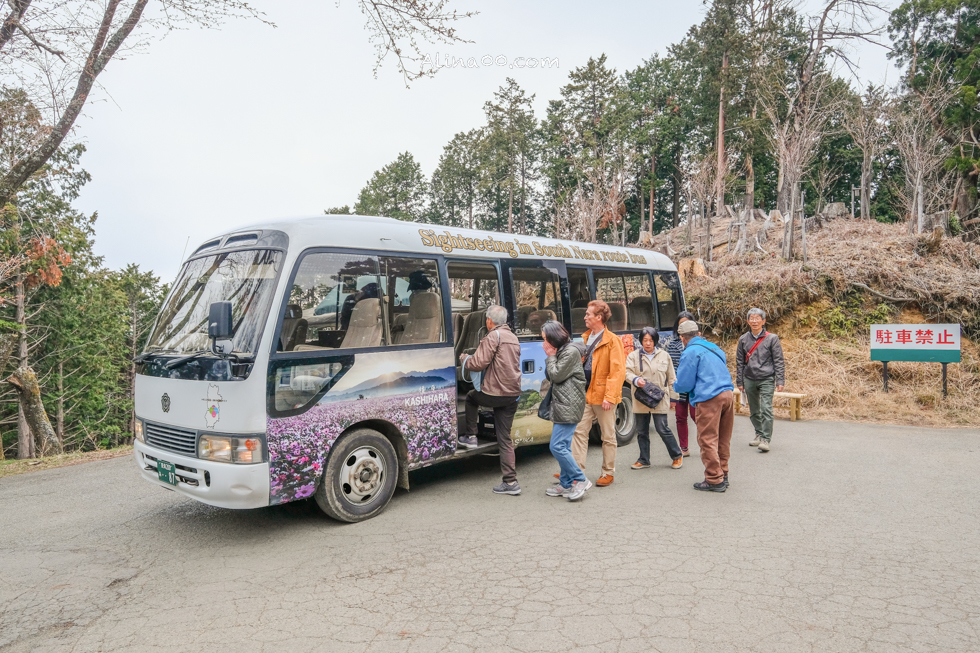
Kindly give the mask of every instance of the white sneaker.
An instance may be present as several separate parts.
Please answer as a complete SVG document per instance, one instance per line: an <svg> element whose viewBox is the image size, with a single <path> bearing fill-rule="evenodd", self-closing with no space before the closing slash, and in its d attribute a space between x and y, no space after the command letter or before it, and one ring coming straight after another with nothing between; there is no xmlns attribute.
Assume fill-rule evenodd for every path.
<svg viewBox="0 0 980 653"><path fill-rule="evenodd" d="M758 447L759 451L764 453L770 451L770 446L768 442L764 441L760 441Z"/></svg>
<svg viewBox="0 0 980 653"><path fill-rule="evenodd" d="M586 481L577 481L573 482L570 488L565 492L564 496L570 501L575 501L581 499L585 492L592 487L592 483L587 478Z"/></svg>
<svg viewBox="0 0 980 653"><path fill-rule="evenodd" d="M751 442L750 440L749 446L753 446L754 447L759 446L761 441L759 437L757 435Z"/></svg>

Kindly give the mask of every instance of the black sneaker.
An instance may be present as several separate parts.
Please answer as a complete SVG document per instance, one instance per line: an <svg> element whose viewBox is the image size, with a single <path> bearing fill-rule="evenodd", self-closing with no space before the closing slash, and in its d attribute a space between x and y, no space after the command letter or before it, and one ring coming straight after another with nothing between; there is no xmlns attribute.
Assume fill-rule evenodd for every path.
<svg viewBox="0 0 980 653"><path fill-rule="evenodd" d="M727 483L723 481L717 484L710 484L705 481L693 484L694 489L703 491L720 492L725 492L727 489Z"/></svg>
<svg viewBox="0 0 980 653"><path fill-rule="evenodd" d="M474 449L479 446L478 441L476 436L460 436L458 439L458 443L460 447L467 449Z"/></svg>
<svg viewBox="0 0 980 653"><path fill-rule="evenodd" d="M728 473L725 473L724 476L723 482L726 487L726 489L729 485L729 480Z"/></svg>

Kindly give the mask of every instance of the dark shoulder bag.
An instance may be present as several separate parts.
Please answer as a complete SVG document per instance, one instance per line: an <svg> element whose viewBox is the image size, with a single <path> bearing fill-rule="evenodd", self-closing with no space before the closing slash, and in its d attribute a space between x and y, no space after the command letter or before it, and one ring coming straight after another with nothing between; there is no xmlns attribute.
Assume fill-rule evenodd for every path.
<svg viewBox="0 0 980 653"><path fill-rule="evenodd" d="M647 381L643 387L635 387L634 397L641 403L651 409L655 409L662 401L666 393L663 389L651 382ZM640 376L642 379L643 361L643 353L638 351Z"/></svg>

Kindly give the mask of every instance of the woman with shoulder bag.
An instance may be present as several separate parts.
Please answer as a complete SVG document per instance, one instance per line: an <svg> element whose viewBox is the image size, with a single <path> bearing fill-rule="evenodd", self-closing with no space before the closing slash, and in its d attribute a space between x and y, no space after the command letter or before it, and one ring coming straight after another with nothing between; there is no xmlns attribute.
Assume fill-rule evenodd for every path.
<svg viewBox="0 0 980 653"><path fill-rule="evenodd" d="M626 378L634 388L633 410L637 423L637 438L640 450L639 459L632 465L632 469L650 468L650 442L649 431L651 419L672 460L672 468L679 469L683 462L683 453L668 425L668 414L671 398L678 398L673 391L675 372L670 355L658 347L659 335L653 327L643 327L639 337L642 347L631 352L626 361Z"/></svg>
<svg viewBox="0 0 980 653"><path fill-rule="evenodd" d="M551 385L539 410L539 417L554 422L550 446L551 451L559 464L561 470L558 484L545 491L548 496L565 497L572 501L579 500L592 485L574 459L570 447L575 428L584 415L586 399L586 385L581 353L571 340L569 332L557 321L548 321L542 326L543 348L547 356L545 373Z"/></svg>

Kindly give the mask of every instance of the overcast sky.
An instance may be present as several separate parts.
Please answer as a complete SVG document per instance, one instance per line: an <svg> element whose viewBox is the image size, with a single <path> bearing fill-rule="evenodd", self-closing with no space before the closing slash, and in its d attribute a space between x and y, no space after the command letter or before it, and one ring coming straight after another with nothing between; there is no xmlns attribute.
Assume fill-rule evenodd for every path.
<svg viewBox="0 0 980 653"><path fill-rule="evenodd" d="M445 144L456 133L482 125L484 104L510 75L535 99L536 116L541 120L548 100L557 98L570 70L603 53L619 72L635 67L654 53L662 54L704 16L704 6L695 0L656 0L600 3L577 0L458 0L453 7L479 10L481 14L458 24L459 32L474 44L430 47L433 56L531 58L558 58L558 68L514 69L504 66L442 70L435 78L417 81L407 90L392 60L373 78L374 53L355 1L260 0L252 3L265 11L276 29L251 21L232 21L218 31L190 30L171 34L144 53L111 64L100 79L105 91L79 122L80 134L88 149L82 164L94 177L76 205L85 212L98 211L96 251L112 269L134 262L170 281L175 276L188 239L187 252L209 236L260 220L322 214L324 208L354 203L359 190L372 173L408 149L429 176ZM857 51L863 79L893 84L897 78L882 49L868 46Z"/></svg>

